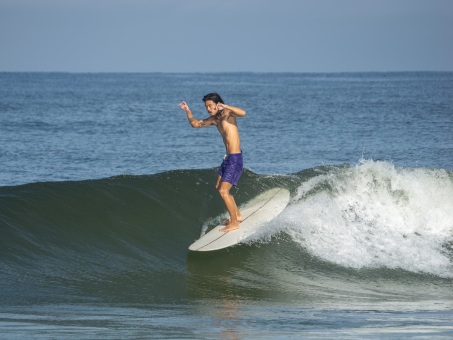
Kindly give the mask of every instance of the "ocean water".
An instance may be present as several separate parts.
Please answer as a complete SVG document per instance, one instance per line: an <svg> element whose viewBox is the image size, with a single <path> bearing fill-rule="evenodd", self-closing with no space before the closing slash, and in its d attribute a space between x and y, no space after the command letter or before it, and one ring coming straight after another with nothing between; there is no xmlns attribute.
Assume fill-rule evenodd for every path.
<svg viewBox="0 0 453 340"><path fill-rule="evenodd" d="M453 72L294 74L241 73L211 74L117 74L0 73L0 339L39 338L107 339L128 338L188 338L192 339L305 338L453 338ZM284 212L241 245L215 252L191 253L187 247L226 213L215 187L216 171L225 151L216 128L191 129L178 103L185 99L198 119L207 116L201 97L213 91L220 92L226 103L247 109L246 117L238 120L246 169L234 194L239 206L271 187L285 187L291 191L291 200Z"/></svg>

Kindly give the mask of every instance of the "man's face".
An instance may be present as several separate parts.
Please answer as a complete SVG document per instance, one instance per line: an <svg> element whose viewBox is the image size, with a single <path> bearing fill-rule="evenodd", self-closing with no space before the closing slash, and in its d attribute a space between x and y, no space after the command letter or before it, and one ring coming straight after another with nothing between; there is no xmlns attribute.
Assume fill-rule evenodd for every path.
<svg viewBox="0 0 453 340"><path fill-rule="evenodd" d="M205 105L207 112L211 115L216 115L218 111L217 108L217 106L215 102L211 100L207 100L205 103Z"/></svg>

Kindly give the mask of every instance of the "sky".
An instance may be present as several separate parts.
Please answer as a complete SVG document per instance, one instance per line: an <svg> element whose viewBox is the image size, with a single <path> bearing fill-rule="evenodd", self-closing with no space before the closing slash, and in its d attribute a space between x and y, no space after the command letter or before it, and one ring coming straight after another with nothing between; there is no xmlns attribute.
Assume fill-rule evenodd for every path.
<svg viewBox="0 0 453 340"><path fill-rule="evenodd" d="M453 71L453 0L122 0L0 0L0 71L41 72L280 72Z"/></svg>

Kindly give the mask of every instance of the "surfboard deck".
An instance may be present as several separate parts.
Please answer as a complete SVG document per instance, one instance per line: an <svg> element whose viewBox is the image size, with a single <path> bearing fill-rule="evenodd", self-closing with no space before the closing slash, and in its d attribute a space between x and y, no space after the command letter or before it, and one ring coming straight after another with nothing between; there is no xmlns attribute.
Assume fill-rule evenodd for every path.
<svg viewBox="0 0 453 340"><path fill-rule="evenodd" d="M224 228L224 225L219 225L204 235L199 239L189 246L189 250L194 251L212 251L221 249L235 245L239 243L247 238L257 231L260 227L269 222L279 215L285 208L289 202L290 198L290 194L288 190L283 188L273 188L259 195L240 207L241 212L244 218L243 222L240 223L240 228L235 230L225 232L221 232L220 229Z"/></svg>

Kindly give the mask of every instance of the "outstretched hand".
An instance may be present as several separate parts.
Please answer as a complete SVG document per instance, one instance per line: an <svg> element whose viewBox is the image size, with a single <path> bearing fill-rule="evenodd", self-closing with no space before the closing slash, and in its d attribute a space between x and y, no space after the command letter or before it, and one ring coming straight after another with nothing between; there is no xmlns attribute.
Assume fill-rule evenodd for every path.
<svg viewBox="0 0 453 340"><path fill-rule="evenodd" d="M189 107L185 101L182 101L178 106L186 112L186 113L190 111Z"/></svg>

